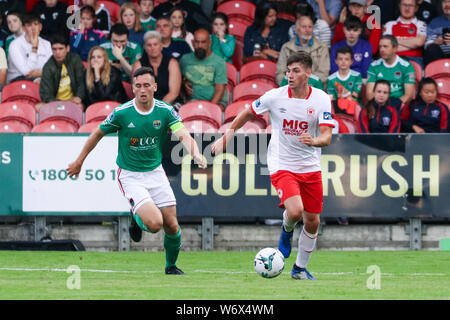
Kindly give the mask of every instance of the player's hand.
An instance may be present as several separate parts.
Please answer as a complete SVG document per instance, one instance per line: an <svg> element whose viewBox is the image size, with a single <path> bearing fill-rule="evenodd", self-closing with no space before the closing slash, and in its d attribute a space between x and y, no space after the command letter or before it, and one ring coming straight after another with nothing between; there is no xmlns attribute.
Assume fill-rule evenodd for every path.
<svg viewBox="0 0 450 320"><path fill-rule="evenodd" d="M222 137L215 141L212 147L211 151L213 155L217 155L221 153L222 153L226 146L225 136L222 136Z"/></svg>
<svg viewBox="0 0 450 320"><path fill-rule="evenodd" d="M70 178L71 177L78 177L78 176L81 170L82 164L82 163L78 161L75 161L69 164L67 169L66 170Z"/></svg>
<svg viewBox="0 0 450 320"><path fill-rule="evenodd" d="M314 140L308 132L305 132L301 134L299 138L299 142L300 142L309 146L314 146Z"/></svg>
<svg viewBox="0 0 450 320"><path fill-rule="evenodd" d="M204 159L201 154L198 154L193 156L195 163L197 163L200 168L205 169L207 166L206 161L205 163Z"/></svg>

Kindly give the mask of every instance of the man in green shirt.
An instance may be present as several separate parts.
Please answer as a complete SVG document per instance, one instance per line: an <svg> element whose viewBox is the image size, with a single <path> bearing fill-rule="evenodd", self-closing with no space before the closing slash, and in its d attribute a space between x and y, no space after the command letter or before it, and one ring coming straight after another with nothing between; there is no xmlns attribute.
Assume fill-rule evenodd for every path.
<svg viewBox="0 0 450 320"><path fill-rule="evenodd" d="M132 77L132 84L133 92L136 98L115 108L112 112L89 137L76 160L68 166L67 171L70 177L78 176L84 161L88 155L105 135L109 133L118 132L119 145L117 158L119 187L130 204L133 216L130 234L134 241L140 241L143 230L154 234L164 227L164 246L166 253L165 274L184 274L176 265L181 243L181 232L176 215L176 201L168 179L161 164L163 145L167 138L168 128L177 136L201 168L206 168L206 164L195 141L184 126L180 117L172 106L161 101L153 98L156 88L155 77L151 68L143 67L136 70Z"/></svg>
<svg viewBox="0 0 450 320"><path fill-rule="evenodd" d="M208 31L204 29L199 29L194 34L193 47L194 45L194 53L184 54L180 61L181 73L182 71L184 89L191 100L205 100L210 101L219 105L224 109L227 104L227 95L225 89L228 81L227 78L226 61L221 58L212 52L210 36Z"/></svg>
<svg viewBox="0 0 450 320"><path fill-rule="evenodd" d="M133 63L141 58L142 54L142 49L140 45L136 43L129 41L128 40L129 31L125 25L121 23L117 23L110 29L111 40L100 45L105 48L107 52L112 65L121 70L122 74L122 80L130 83L130 79L132 68Z"/></svg>
<svg viewBox="0 0 450 320"><path fill-rule="evenodd" d="M415 97L415 87L416 77L413 65L396 54L398 44L397 39L391 35L383 35L380 41L379 50L381 58L371 63L368 70L368 78L366 86L366 94L367 100L371 100L374 96L373 89L377 80L382 79L389 81L391 85L390 97L393 98L399 99L401 104L407 104Z"/></svg>

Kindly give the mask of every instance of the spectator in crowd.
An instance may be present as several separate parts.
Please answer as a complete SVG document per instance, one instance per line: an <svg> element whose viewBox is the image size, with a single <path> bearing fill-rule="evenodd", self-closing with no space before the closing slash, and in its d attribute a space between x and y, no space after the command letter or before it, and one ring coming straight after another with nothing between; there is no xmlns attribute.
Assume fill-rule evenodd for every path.
<svg viewBox="0 0 450 320"><path fill-rule="evenodd" d="M161 34L162 40L163 49L162 53L165 55L170 56L180 61L183 55L192 52L189 45L182 39L172 38L172 33L173 29L169 17L162 17L158 18L155 26L156 30Z"/></svg>
<svg viewBox="0 0 450 320"><path fill-rule="evenodd" d="M434 18L438 16L438 11L435 6L428 2L423 0L419 0L417 1L418 5L418 10L416 14L416 15L418 19L423 21L428 25Z"/></svg>
<svg viewBox="0 0 450 320"><path fill-rule="evenodd" d="M222 58L227 62L232 63L232 57L235 51L235 47L236 41L234 36L228 33L228 17L224 13L218 12L213 15L212 20L213 20L212 25L211 46L211 50L217 55Z"/></svg>
<svg viewBox="0 0 450 320"><path fill-rule="evenodd" d="M348 16L352 15L358 17L362 24L363 29L360 37L365 40L371 43L372 49L372 55L376 55L378 51L378 47L381 36L381 27L375 20L371 14L367 13L367 0L349 0L348 11L345 6L342 10L339 19L339 21L336 26L334 35L332 40L332 44L345 40L344 23Z"/></svg>
<svg viewBox="0 0 450 320"><path fill-rule="evenodd" d="M296 22L296 37L283 45L280 51L280 54L277 62L276 79L277 83L281 84L286 71L286 62L289 56L293 53L302 50L310 53L313 61L312 69L312 73L319 77L323 83L325 83L329 74L330 68L330 61L328 47L313 36L313 22L310 16L301 16Z"/></svg>
<svg viewBox="0 0 450 320"><path fill-rule="evenodd" d="M51 36L56 33L62 33L68 36L69 32L67 25L67 20L69 16L67 13L67 4L56 0L41 0L33 7L32 12L41 18L42 26L41 37L47 40L50 40Z"/></svg>
<svg viewBox="0 0 450 320"><path fill-rule="evenodd" d="M337 72L338 67L335 61L337 57L336 53L338 49L347 46L352 49L353 62L350 69L357 71L365 80L367 77L367 71L372 60L372 48L369 42L360 38L361 33L364 27L358 17L353 16L349 16L344 23L344 28L345 40L339 42L333 45L331 51L331 73Z"/></svg>
<svg viewBox="0 0 450 320"><path fill-rule="evenodd" d="M376 15L379 13L381 22L379 24L382 26L386 24L389 21L395 20L399 16L398 11L398 1L375 0L367 0L367 4L368 8L372 5L377 9L373 10L367 12L370 14L374 14L374 18L369 18L370 23L374 23L373 19L376 19Z"/></svg>
<svg viewBox="0 0 450 320"><path fill-rule="evenodd" d="M40 33L42 29L42 25L39 17L34 14L27 14L23 16L24 34L13 41L11 43L9 47L8 62L8 66L7 83L18 80L29 80L39 82L42 75L42 68L52 54L51 46L50 42L40 37Z"/></svg>
<svg viewBox="0 0 450 320"><path fill-rule="evenodd" d="M26 10L26 0L3 0L1 1L0 2L0 31L1 29L5 29L7 28L5 16L11 11L17 11L23 14L27 13Z"/></svg>
<svg viewBox="0 0 450 320"><path fill-rule="evenodd" d="M339 109L339 99L343 99L352 100L361 103L361 89L363 83L361 74L351 68L354 59L352 49L349 47L345 46L339 48L336 53L335 63L339 69L328 77L327 86L328 93L332 96L335 103L335 111L337 106ZM354 109L350 110L346 110L348 115L354 115Z"/></svg>
<svg viewBox="0 0 450 320"><path fill-rule="evenodd" d="M9 34L10 33L6 30L6 26L5 28L2 23L4 19L3 20L3 15L0 11L0 47L4 48L5 47L6 39L8 38Z"/></svg>
<svg viewBox="0 0 450 320"><path fill-rule="evenodd" d="M94 8L97 21L96 22L96 28L101 31L105 34L109 34L110 30L112 26L111 21L111 17L110 13L106 7L102 5L99 4L97 0L83 0L83 5L85 5L90 6Z"/></svg>
<svg viewBox="0 0 450 320"><path fill-rule="evenodd" d="M302 16L306 15L310 16L314 24L313 35L320 41L325 44L329 49L331 46L331 41L332 33L330 27L326 21L321 19L317 19L312 8L308 3L304 2L298 2L295 8L295 12L296 20ZM289 38L292 39L296 37L295 24L290 27L289 32Z"/></svg>
<svg viewBox="0 0 450 320"><path fill-rule="evenodd" d="M187 31L184 19L184 13L181 7L174 7L171 11L169 15L173 30L172 33L172 38L177 38L184 39L188 44L191 48L193 51L193 46L192 42L193 40L193 35L191 32Z"/></svg>
<svg viewBox="0 0 450 320"><path fill-rule="evenodd" d="M424 56L424 64L426 65L431 62L443 58L450 58L450 0L442 0L442 7L444 15L440 16L436 18L431 21L427 28L427 37L425 45Z"/></svg>
<svg viewBox="0 0 450 320"><path fill-rule="evenodd" d="M399 6L401 15L397 20L387 22L385 25L383 34L392 35L397 38L398 46L397 54L409 60L413 60L423 67L423 48L426 38L426 24L422 21L417 19L415 15L418 9L416 0L400 0Z"/></svg>
<svg viewBox="0 0 450 320"><path fill-rule="evenodd" d="M101 44L106 41L106 37L103 32L99 30L94 28L96 21L95 11L93 7L89 6L83 6L80 11L80 30L72 30L70 33L70 42L71 52L78 53L83 61L87 61L89 51L93 47Z"/></svg>
<svg viewBox="0 0 450 320"><path fill-rule="evenodd" d="M448 106L438 100L438 88L434 79L427 77L421 80L419 84L418 93L416 99L403 109L401 115L401 124L402 132L429 133L437 133L441 132L446 133L450 132L450 119Z"/></svg>
<svg viewBox="0 0 450 320"><path fill-rule="evenodd" d="M142 49L139 45L128 40L128 29L123 23L116 23L110 30L110 40L100 45L108 52L109 61L113 64L112 65L121 71L123 81L130 82L130 78L132 73L132 66L134 62L140 59L142 55Z"/></svg>
<svg viewBox="0 0 450 320"><path fill-rule="evenodd" d="M20 12L16 11L9 11L6 17L8 26L8 28L11 33L6 39L4 49L5 47L5 52L7 57L8 57L9 47L12 41L24 34L24 32L22 20L22 15Z"/></svg>
<svg viewBox="0 0 450 320"><path fill-rule="evenodd" d="M211 32L211 21L209 17L205 15L205 14L199 5L190 0L168 0L170 1L163 2L156 6L153 12L153 16L157 19L161 17L168 17L173 7L177 6L182 8L186 15L185 20L187 31L194 33L198 28L203 28Z"/></svg>
<svg viewBox="0 0 450 320"><path fill-rule="evenodd" d="M108 55L105 49L99 46L95 46L89 51L86 71L85 76L85 92L86 96L85 103L86 108L94 103L109 100L116 101L120 103L125 103L128 99L122 83L120 70L112 66L109 62Z"/></svg>
<svg viewBox="0 0 450 320"><path fill-rule="evenodd" d="M145 46L144 48L145 52L142 57L133 64L133 72L141 67L150 67L154 70L155 81L157 85L157 89L154 94L155 98L163 101L172 105L177 104L181 105L180 93L182 77L180 67L178 61L173 57L162 54L162 38L158 31L147 31L144 37Z"/></svg>
<svg viewBox="0 0 450 320"><path fill-rule="evenodd" d="M381 58L372 62L368 70L368 78L366 86L366 96L368 100L372 99L374 94L374 85L377 80L384 79L390 83L390 98L397 101L392 101L392 103L400 109L402 104L407 104L414 98L415 92L415 85L416 79L414 67L406 60L398 56L396 53L398 45L397 40L393 35L383 35L380 41L379 48Z"/></svg>
<svg viewBox="0 0 450 320"><path fill-rule="evenodd" d="M155 30L156 19L152 16L152 13L154 9L154 1L152 0L138 0L138 5L140 13L140 21L143 28L144 32L152 30Z"/></svg>
<svg viewBox="0 0 450 320"><path fill-rule="evenodd" d="M212 52L210 36L209 32L205 29L199 29L194 34L194 52L189 54L184 55L181 59L180 64L183 77L183 84L188 100L208 100L221 106L223 110L227 104L226 86L228 82L227 77L226 62L221 58Z"/></svg>
<svg viewBox="0 0 450 320"><path fill-rule="evenodd" d="M43 68L42 76L40 84L39 91L42 103L35 105L38 111L43 104L54 101L70 101L75 103L84 111L83 100L85 98L84 83L84 67L81 59L78 54L70 52L70 46L66 35L57 33L51 37L51 43L52 55Z"/></svg>
<svg viewBox="0 0 450 320"><path fill-rule="evenodd" d="M337 22L340 12L342 8L342 2L334 0L306 0L312 7L314 11L316 17L319 19L325 20L331 28L334 28Z"/></svg>
<svg viewBox="0 0 450 320"><path fill-rule="evenodd" d="M387 80L377 80L373 88L373 98L370 99L366 105L361 111L359 117L359 133L396 133L400 132L400 120L398 112L396 108L390 104L390 98L389 100L391 86Z"/></svg>
<svg viewBox="0 0 450 320"><path fill-rule="evenodd" d="M0 93L1 91L1 90L6 83L6 79L8 67L7 66L7 61L4 49L0 47Z"/></svg>
<svg viewBox="0 0 450 320"><path fill-rule="evenodd" d="M120 17L119 22L123 23L127 28L129 32L129 36L128 37L129 41L136 43L143 47L143 43L144 31L140 21L139 14L136 7L134 3L128 2L121 6L120 13Z"/></svg>
<svg viewBox="0 0 450 320"><path fill-rule="evenodd" d="M267 59L273 61L277 61L282 45L289 40L288 34L288 30L285 25L277 22L277 10L275 4L268 2L264 2L256 7L254 23L246 29L244 37L244 63L260 59Z"/></svg>

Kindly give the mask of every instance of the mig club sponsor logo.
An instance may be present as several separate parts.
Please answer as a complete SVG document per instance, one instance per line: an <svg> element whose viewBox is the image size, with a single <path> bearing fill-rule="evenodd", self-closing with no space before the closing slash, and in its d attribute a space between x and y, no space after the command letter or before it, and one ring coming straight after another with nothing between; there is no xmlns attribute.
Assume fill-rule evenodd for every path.
<svg viewBox="0 0 450 320"><path fill-rule="evenodd" d="M288 135L292 135L299 136L303 133L308 131L307 130L309 125L307 121L292 120L284 119L283 120L283 126L282 130L284 134Z"/></svg>

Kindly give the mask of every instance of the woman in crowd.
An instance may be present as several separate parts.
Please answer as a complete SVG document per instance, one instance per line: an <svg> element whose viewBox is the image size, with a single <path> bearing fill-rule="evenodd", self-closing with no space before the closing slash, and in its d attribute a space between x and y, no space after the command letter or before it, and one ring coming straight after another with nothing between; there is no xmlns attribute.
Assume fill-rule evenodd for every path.
<svg viewBox="0 0 450 320"><path fill-rule="evenodd" d="M419 84L417 97L407 106L403 110L401 114L401 126L403 132L428 133L450 132L450 123L448 106L438 100L438 88L434 79L427 77L421 80Z"/></svg>
<svg viewBox="0 0 450 320"><path fill-rule="evenodd" d="M86 90L86 97L85 106L88 106L94 103L109 100L116 101L122 103L126 102L128 100L122 84L122 77L121 72L110 64L107 52L103 47L95 46L90 51L88 57L85 80Z"/></svg>
<svg viewBox="0 0 450 320"><path fill-rule="evenodd" d="M144 35L143 28L140 21L140 16L135 4L131 2L127 2L122 5L120 11L120 17L119 22L123 23L127 27L129 32L128 41L136 43L143 47L144 43L143 39Z"/></svg>
<svg viewBox="0 0 450 320"><path fill-rule="evenodd" d="M179 38L183 39L188 43L191 48L191 50L194 50L193 45L193 40L194 38L192 33L187 31L185 21L183 9L179 7L174 7L170 12L169 16L173 29L172 34L172 38Z"/></svg>
<svg viewBox="0 0 450 320"><path fill-rule="evenodd" d="M235 36L228 34L228 17L224 13L218 12L213 15L212 29L211 42L211 49L214 53L223 58L226 62L232 63L232 57L234 53L235 49Z"/></svg>
<svg viewBox="0 0 450 320"><path fill-rule="evenodd" d="M170 104L175 104L180 102L179 99L182 77L178 61L170 56L163 55L162 52L163 47L160 33L156 31L147 31L144 38L145 43L144 48L145 52L140 60L139 60L134 63L132 72L143 66L148 67L152 67L154 71L157 89L154 95L155 98Z"/></svg>
<svg viewBox="0 0 450 320"><path fill-rule="evenodd" d="M288 31L290 25L281 23L277 21L277 10L275 4L269 2L265 2L257 6L255 13L255 19L253 24L247 28L244 37L244 63L259 59L267 59L275 62L278 58L280 50L283 44L289 40Z"/></svg>
<svg viewBox="0 0 450 320"><path fill-rule="evenodd" d="M374 98L369 101L361 111L359 117L359 132L364 133L396 133L400 132L400 118L396 108L389 104L390 88L390 83L385 80L377 80L373 90L374 94Z"/></svg>

